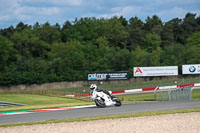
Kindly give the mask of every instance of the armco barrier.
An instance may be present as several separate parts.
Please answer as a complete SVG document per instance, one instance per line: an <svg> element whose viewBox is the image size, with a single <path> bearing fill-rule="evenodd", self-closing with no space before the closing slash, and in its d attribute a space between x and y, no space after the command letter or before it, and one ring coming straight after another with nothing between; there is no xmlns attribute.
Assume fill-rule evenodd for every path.
<svg viewBox="0 0 200 133"><path fill-rule="evenodd" d="M200 83L194 83L196 84L191 84L177 85L165 86L150 88L146 88L134 89L126 90L112 91L112 94L121 94L126 93L124 94L129 93L134 93L143 92L154 91L155 89L159 90L168 89L178 88L190 86L195 87L200 87ZM75 94L74 97L79 97L90 96L90 93L86 93L82 94Z"/></svg>

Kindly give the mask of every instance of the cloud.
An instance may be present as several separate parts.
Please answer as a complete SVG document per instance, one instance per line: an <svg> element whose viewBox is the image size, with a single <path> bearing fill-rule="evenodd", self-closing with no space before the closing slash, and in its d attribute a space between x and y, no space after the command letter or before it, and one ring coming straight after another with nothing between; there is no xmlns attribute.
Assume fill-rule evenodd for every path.
<svg viewBox="0 0 200 133"><path fill-rule="evenodd" d="M168 10L164 10L160 11L157 15L163 20L161 21L165 21L164 22L170 19L170 18L174 18L178 17L179 18L183 18L184 16L184 15L188 12L182 8L176 7L173 8Z"/></svg>
<svg viewBox="0 0 200 133"><path fill-rule="evenodd" d="M12 18L8 15L1 15L0 18L0 24L6 22L10 20Z"/></svg>
<svg viewBox="0 0 200 133"><path fill-rule="evenodd" d="M199 0L155 0L156 4L171 4L169 3L173 4L177 4L176 5L178 4L180 5L184 5L193 4L200 3Z"/></svg>
<svg viewBox="0 0 200 133"><path fill-rule="evenodd" d="M21 7L17 9L14 11L17 16L23 15L36 16L36 15L39 16L49 16L58 15L60 13L60 9L56 7L31 7L23 6L25 7Z"/></svg>
<svg viewBox="0 0 200 133"><path fill-rule="evenodd" d="M128 18L133 17L139 15L142 9L141 7L131 6L127 6L123 7L115 7L110 9L110 13L100 15L100 17L111 18L109 17L118 16L123 16Z"/></svg>
<svg viewBox="0 0 200 133"><path fill-rule="evenodd" d="M15 21L15 23L17 23L21 21L25 23L32 24L36 22L36 21L40 21L43 20L43 22L46 22L42 19L47 19L45 20L48 21L52 19L55 19L55 15L56 17L60 16L61 12L60 8L58 7L45 7L35 6L33 5L31 6L26 3L27 4L21 3L25 1L19 0L3 0L4 4L3 4L4 6L1 5L0 12L0 26L4 24L7 25L4 23L9 23ZM24 0L27 1L29 0ZM30 0L29 2L31 2ZM75 4L74 2L73 4ZM12 25L11 23L10 25Z"/></svg>
<svg viewBox="0 0 200 133"><path fill-rule="evenodd" d="M23 0L23 4L24 3L28 5L43 6L78 6L82 5L83 1L81 0Z"/></svg>
<svg viewBox="0 0 200 133"><path fill-rule="evenodd" d="M4 24L5 23L10 22L14 19L16 19L15 11L19 6L18 2L21 0L12 1L14 0L2 0L0 1L4 4L0 4L0 24Z"/></svg>
<svg viewBox="0 0 200 133"><path fill-rule="evenodd" d="M58 5L62 5L75 6L81 6L83 2L81 1L83 0L52 0L52 3Z"/></svg>
<svg viewBox="0 0 200 133"><path fill-rule="evenodd" d="M197 15L200 15L200 0L133 0L135 1L127 0L69 0L1 0L0 9L0 28L7 27L11 25L15 25L21 21L27 24L34 24L36 21L41 23L49 21L50 23L54 23L59 22L57 23L63 24L67 20L73 21L75 18L88 17L95 17L99 18L102 17L106 18L110 18L114 16L122 16L128 19L136 16L144 21L148 17L146 16L158 15L163 21L167 21L173 18L178 17L183 18L187 12L197 13Z"/></svg>

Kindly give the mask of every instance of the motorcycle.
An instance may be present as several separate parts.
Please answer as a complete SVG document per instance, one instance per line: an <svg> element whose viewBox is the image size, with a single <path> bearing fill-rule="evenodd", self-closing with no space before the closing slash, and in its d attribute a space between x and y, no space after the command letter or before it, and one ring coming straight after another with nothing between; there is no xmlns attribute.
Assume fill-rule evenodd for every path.
<svg viewBox="0 0 200 133"><path fill-rule="evenodd" d="M120 99L117 98L113 96L111 97L111 93L113 92L109 91L107 92L110 93L110 95L107 94L103 91L98 91L94 90L91 95L92 102L93 101L94 101L97 107L101 107L102 108L108 106L113 106L111 105L117 106L121 106L122 103L121 103Z"/></svg>

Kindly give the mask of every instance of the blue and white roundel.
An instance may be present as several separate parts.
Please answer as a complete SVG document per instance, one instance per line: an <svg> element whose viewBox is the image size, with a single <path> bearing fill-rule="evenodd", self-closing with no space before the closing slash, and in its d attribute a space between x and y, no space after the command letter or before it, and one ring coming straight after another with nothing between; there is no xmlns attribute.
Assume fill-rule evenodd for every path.
<svg viewBox="0 0 200 133"><path fill-rule="evenodd" d="M196 68L193 66L192 65L189 69L190 72L195 72Z"/></svg>

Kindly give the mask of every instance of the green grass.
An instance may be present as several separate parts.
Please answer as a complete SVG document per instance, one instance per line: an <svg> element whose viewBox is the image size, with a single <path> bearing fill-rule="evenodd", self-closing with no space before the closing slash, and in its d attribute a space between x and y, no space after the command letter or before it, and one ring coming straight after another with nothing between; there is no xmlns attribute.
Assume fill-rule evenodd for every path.
<svg viewBox="0 0 200 133"><path fill-rule="evenodd" d="M200 100L200 89L196 90L193 90L192 95L192 99L195 100Z"/></svg>
<svg viewBox="0 0 200 133"><path fill-rule="evenodd" d="M21 104L25 104L27 106L23 106L7 107L0 107L0 112L11 111L21 110L34 109L50 108L57 107L64 107L74 106L87 105L92 104L92 102L71 98L66 97L62 97L44 96L40 95L24 94L0 94L0 101L9 102L17 103Z"/></svg>
<svg viewBox="0 0 200 133"><path fill-rule="evenodd" d="M59 104L66 103L72 103L77 102L73 99L67 98L54 97L46 96L39 95L23 94L3 94L5 95L0 95L0 99L1 101L5 100L3 101L14 102L18 102L16 103L20 102L21 104L34 105L38 105L38 103L41 105L52 104L56 104L61 103Z"/></svg>
<svg viewBox="0 0 200 133"><path fill-rule="evenodd" d="M12 111L21 110L40 109L46 108L63 107L68 107L86 105L90 105L95 103L93 102L91 102L89 98L87 100L77 99L65 97L44 96L40 95L24 94L23 94L0 94L0 101L11 102L22 104L25 104L26 106L5 107L0 107L0 112ZM123 103L134 102L135 102L154 101L154 94L152 93L140 93L136 94L119 96L118 96L122 101ZM200 90L193 90L193 100L200 100Z"/></svg>
<svg viewBox="0 0 200 133"><path fill-rule="evenodd" d="M118 96L122 101L126 103L129 102L135 102L150 101L154 101L154 94L152 93L141 93L137 94L127 95L122 96Z"/></svg>

